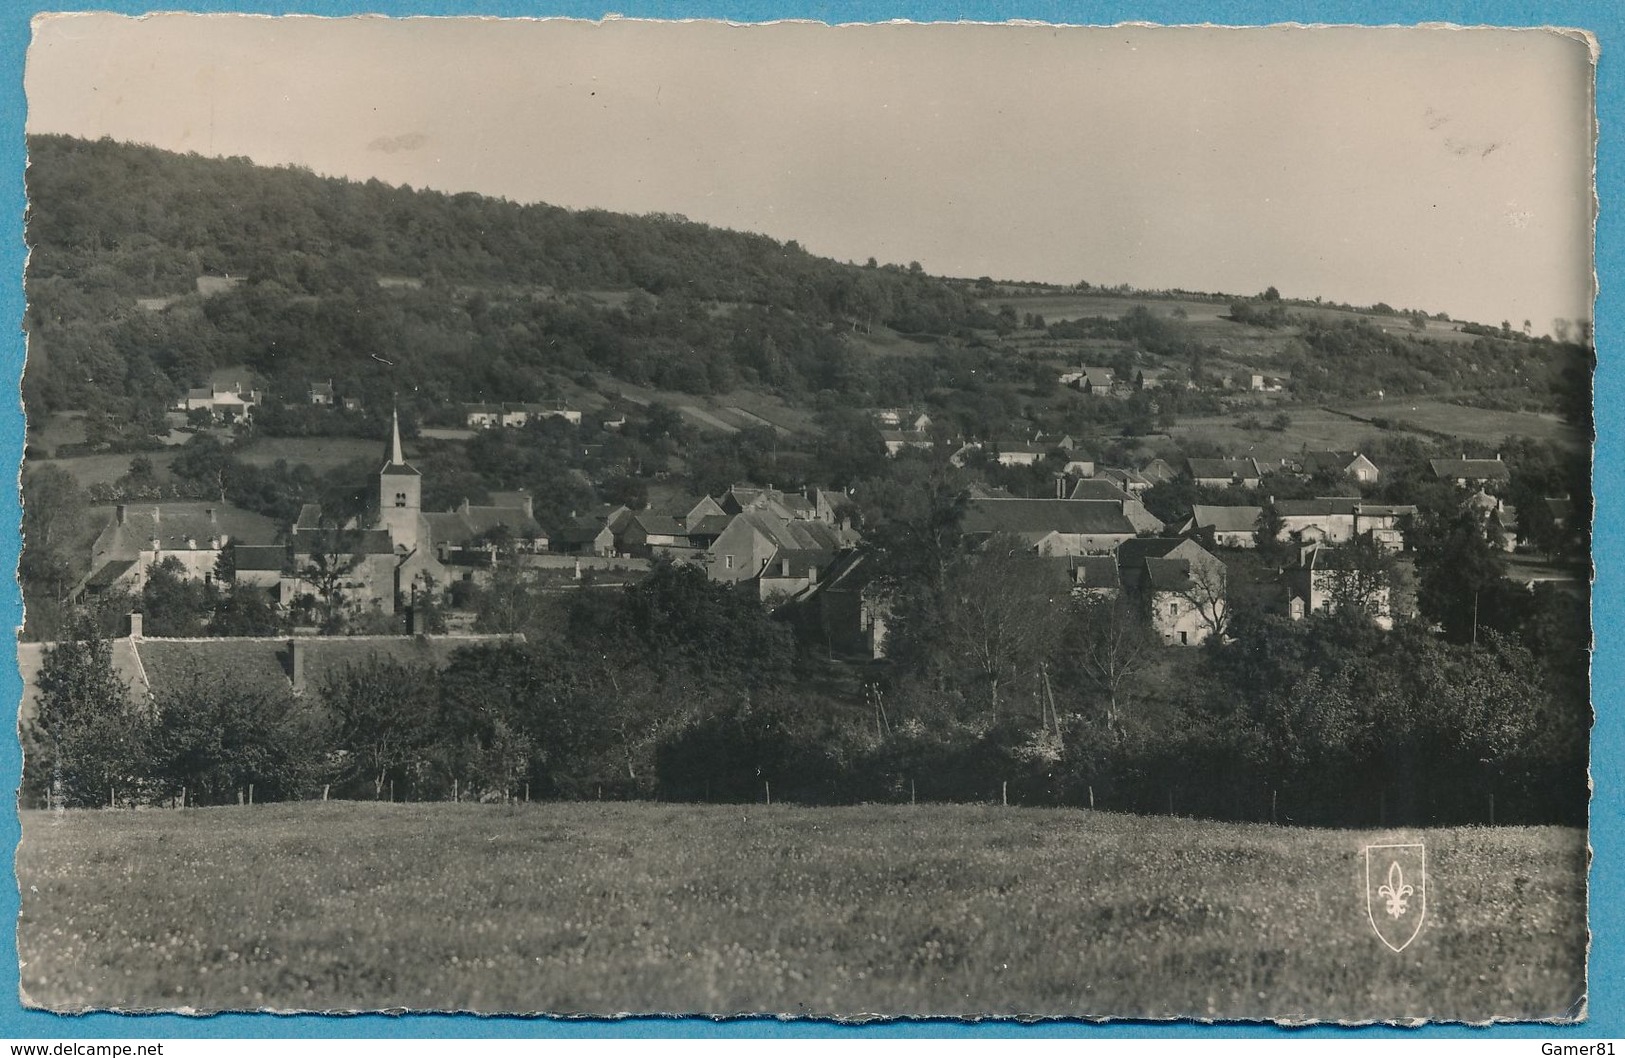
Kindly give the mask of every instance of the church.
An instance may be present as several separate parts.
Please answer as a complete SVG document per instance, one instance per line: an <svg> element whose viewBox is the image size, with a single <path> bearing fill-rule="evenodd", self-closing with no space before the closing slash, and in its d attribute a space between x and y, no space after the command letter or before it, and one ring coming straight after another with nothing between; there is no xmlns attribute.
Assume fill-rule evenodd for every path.
<svg viewBox="0 0 1625 1058"><path fill-rule="evenodd" d="M279 575L280 599L286 605L306 595L347 610L394 613L418 595L440 591L469 565L488 564L498 540L522 550L545 550L548 538L534 518L530 495L524 492L493 493L491 505L472 505L466 498L459 507L443 512L423 511L423 475L404 458L397 412L383 466L379 471L376 501L368 515L335 525L316 504L306 504L290 533L293 573Z"/></svg>

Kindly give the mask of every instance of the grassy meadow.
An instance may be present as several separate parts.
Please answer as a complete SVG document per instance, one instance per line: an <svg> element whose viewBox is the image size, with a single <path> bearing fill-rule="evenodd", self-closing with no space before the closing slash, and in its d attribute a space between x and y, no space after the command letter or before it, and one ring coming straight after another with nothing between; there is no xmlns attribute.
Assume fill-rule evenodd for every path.
<svg viewBox="0 0 1625 1058"><path fill-rule="evenodd" d="M1321 831L1059 810L957 806L819 808L586 803L501 806L330 802L180 811L25 813L19 854L21 981L26 1003L57 1009L417 1009L612 1014L628 1012L773 1013L826 1016L955 1014L1381 1020L1573 1017L1585 990L1585 834L1562 828L1443 829L1417 832ZM1366 918L1362 845L1387 839L1425 840L1429 870L1426 925L1400 955L1380 944Z"/></svg>

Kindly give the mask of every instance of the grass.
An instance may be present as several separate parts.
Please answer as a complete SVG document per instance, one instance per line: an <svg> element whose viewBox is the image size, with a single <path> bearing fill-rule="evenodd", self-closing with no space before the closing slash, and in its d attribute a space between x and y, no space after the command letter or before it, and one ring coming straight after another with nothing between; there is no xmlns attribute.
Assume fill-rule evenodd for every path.
<svg viewBox="0 0 1625 1058"><path fill-rule="evenodd" d="M237 453L242 461L254 466L269 467L283 459L291 466L303 464L318 472L331 470L358 459L377 461L385 457L385 445L382 440L353 437L261 437Z"/></svg>
<svg viewBox="0 0 1625 1058"><path fill-rule="evenodd" d="M1470 407L1434 400L1397 398L1389 401L1344 406L1344 410L1365 418L1385 417L1397 423L1414 425L1460 438L1497 444L1509 436L1522 435L1541 440L1577 446L1582 443L1574 429L1554 413L1501 411Z"/></svg>
<svg viewBox="0 0 1625 1058"><path fill-rule="evenodd" d="M1428 843L1427 925L1398 956L1379 943L1366 918L1362 846L1402 832L1319 831L1057 810L953 806L827 808L635 804L399 805L330 802L186 811L23 813L19 947L26 1001L54 1009L451 1009L493 1012L858 1015L1050 1015L1296 1019L1551 1018L1575 1014L1584 989L1585 834L1562 828L1445 829L1403 833Z"/></svg>

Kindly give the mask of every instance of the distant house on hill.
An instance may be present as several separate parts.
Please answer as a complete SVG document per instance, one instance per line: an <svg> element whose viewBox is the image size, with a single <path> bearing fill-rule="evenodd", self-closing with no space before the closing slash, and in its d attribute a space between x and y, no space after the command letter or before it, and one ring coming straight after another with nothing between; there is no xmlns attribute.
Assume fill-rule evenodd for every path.
<svg viewBox="0 0 1625 1058"><path fill-rule="evenodd" d="M1436 479L1464 488L1487 488L1503 485L1510 480L1510 470L1498 455L1493 459L1430 459L1430 466Z"/></svg>
<svg viewBox="0 0 1625 1058"><path fill-rule="evenodd" d="M888 456L895 457L906 449L916 449L930 452L934 447L934 442L928 434L919 432L894 429L881 429L879 432Z"/></svg>
<svg viewBox="0 0 1625 1058"><path fill-rule="evenodd" d="M1117 379L1113 369L1106 367L1094 367L1084 366L1076 383L1076 387L1087 395L1098 396L1112 396L1121 391L1121 384Z"/></svg>
<svg viewBox="0 0 1625 1058"><path fill-rule="evenodd" d="M1109 553L1121 543L1138 535L1135 526L1124 514L1121 503L1109 500L1013 499L972 499L967 505L962 522L962 532L973 541L984 541L997 535L1012 535L1040 555L1053 556Z"/></svg>
<svg viewBox="0 0 1625 1058"><path fill-rule="evenodd" d="M1225 488L1236 486L1248 488L1258 488L1263 472L1257 462L1249 457L1235 458L1191 458L1187 460L1187 473L1198 487Z"/></svg>
<svg viewBox="0 0 1625 1058"><path fill-rule="evenodd" d="M330 380L326 382L314 382L310 384L308 396L311 404L317 406L331 406L335 402L334 384Z"/></svg>
<svg viewBox="0 0 1625 1058"><path fill-rule="evenodd" d="M497 427L522 428L546 418L560 418L574 425L580 425L582 412L567 407L561 402L542 403L467 403L462 406L467 427L474 429L485 429Z"/></svg>
<svg viewBox="0 0 1625 1058"><path fill-rule="evenodd" d="M189 412L206 409L215 420L233 423L247 422L252 417L253 409L261 403L261 394L256 390L245 387L243 383L237 382L191 388L175 405L175 410Z"/></svg>

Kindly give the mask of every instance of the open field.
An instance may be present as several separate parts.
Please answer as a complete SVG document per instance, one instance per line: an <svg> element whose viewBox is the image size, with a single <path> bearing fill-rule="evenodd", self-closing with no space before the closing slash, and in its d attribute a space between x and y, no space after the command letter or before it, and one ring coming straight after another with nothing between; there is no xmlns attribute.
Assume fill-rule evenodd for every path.
<svg viewBox="0 0 1625 1058"><path fill-rule="evenodd" d="M1275 463L1282 457L1299 454L1305 449L1360 450L1368 439L1379 436L1410 435L1426 441L1425 435L1383 430L1370 423L1358 421L1317 406L1262 406L1250 412L1235 412L1224 415L1182 418L1167 432L1176 444L1188 440L1208 441L1218 445L1226 452L1250 455L1262 462ZM1283 431L1243 429L1238 423L1248 415L1267 423L1278 411L1283 411L1291 418L1291 425Z"/></svg>
<svg viewBox="0 0 1625 1058"><path fill-rule="evenodd" d="M1554 413L1502 411L1468 407L1435 400L1398 398L1394 400L1347 406L1342 409L1366 418L1381 417L1470 440L1498 443L1513 434L1578 446L1582 442L1572 428Z"/></svg>
<svg viewBox="0 0 1625 1058"><path fill-rule="evenodd" d="M68 472L83 489L96 484L111 484L128 473L132 460L143 455L152 462L156 476L161 480L167 478L169 467L177 453L174 449L134 453L104 453L56 459L28 460L28 467L53 466Z"/></svg>
<svg viewBox="0 0 1625 1058"><path fill-rule="evenodd" d="M358 459L377 461L386 457L385 446L381 440L349 437L261 437L237 453L244 463L264 467L272 466L279 460L285 460L290 466L303 464L318 472L330 470Z"/></svg>
<svg viewBox="0 0 1625 1058"><path fill-rule="evenodd" d="M821 808L586 803L501 805L318 803L180 811L25 813L17 869L22 897L18 939L26 1001L47 1007L348 1009L420 1008L589 1013L768 1011L802 1015L1013 1014L1385 1019L1573 1016L1584 990L1585 834L1564 828L1445 829L1413 832L1318 831L1057 810L956 806ZM1381 945L1366 918L1363 846L1379 839L1426 840L1428 872L1426 925L1400 955Z"/></svg>

